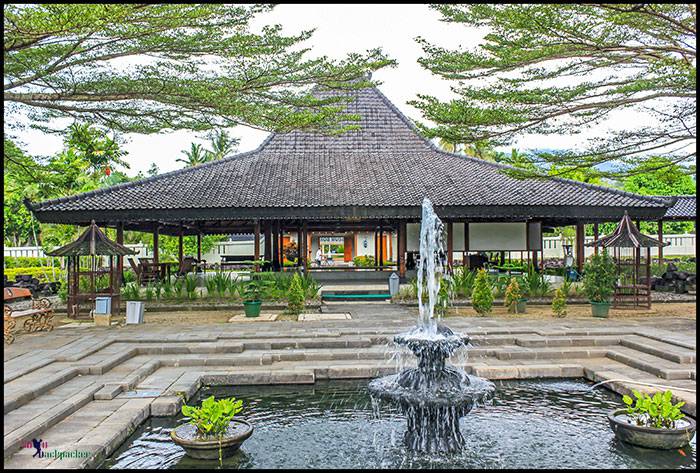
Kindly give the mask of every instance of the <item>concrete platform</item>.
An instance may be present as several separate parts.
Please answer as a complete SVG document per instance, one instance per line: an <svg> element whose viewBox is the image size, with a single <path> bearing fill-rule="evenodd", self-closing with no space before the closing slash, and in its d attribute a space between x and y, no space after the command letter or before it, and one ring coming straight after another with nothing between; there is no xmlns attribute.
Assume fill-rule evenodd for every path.
<svg viewBox="0 0 700 473"><path fill-rule="evenodd" d="M22 334L4 350L4 467L9 468L95 468L148 417L177 414L184 399L190 399L202 385L308 384L320 379L371 378L395 372L393 336L415 324L416 310L391 304L336 304L325 304L316 320L263 323L221 323L195 326L162 324L115 327L71 327L47 333ZM638 382L673 388L676 399L688 402L682 409L689 415L696 415L696 320L678 317L529 319L525 316L513 319L450 317L446 322L455 332L470 335L472 344L468 358L454 361L471 373L493 379L524 379L546 377L583 377L592 381L610 381L604 387L625 395L633 389L647 391L664 388L648 388ZM33 450L20 447L33 438L46 439L52 448L85 452L84 458L32 458Z"/></svg>

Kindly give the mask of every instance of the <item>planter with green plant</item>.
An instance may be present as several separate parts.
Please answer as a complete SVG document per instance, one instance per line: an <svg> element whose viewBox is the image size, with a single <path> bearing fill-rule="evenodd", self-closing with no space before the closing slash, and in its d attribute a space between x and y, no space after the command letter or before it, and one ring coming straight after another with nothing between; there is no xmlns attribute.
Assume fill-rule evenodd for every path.
<svg viewBox="0 0 700 473"><path fill-rule="evenodd" d="M680 409L685 403L681 401L673 405L672 400L673 395L670 390L655 393L651 396L632 389L634 399L628 395L623 396L623 401L627 408L614 410L608 416L609 423L617 438L624 442L648 448L661 449L676 449L686 446L691 440L696 429L696 424L693 419L684 415Z"/></svg>
<svg viewBox="0 0 700 473"><path fill-rule="evenodd" d="M610 300L615 290L615 286L617 281L617 275L614 261L610 256L605 249L602 253L592 256L590 261L585 265L583 281L584 291L590 302L592 309L592 313L594 317L607 317L611 303Z"/></svg>
<svg viewBox="0 0 700 473"><path fill-rule="evenodd" d="M527 298L524 298L518 282L516 278L511 278L509 283L505 291L504 300L504 304L510 313L526 313L526 308Z"/></svg>
<svg viewBox="0 0 700 473"><path fill-rule="evenodd" d="M474 284L471 300L472 306L478 314L483 316L490 313L493 303L493 299L492 286L487 271L483 269L480 269L477 274Z"/></svg>
<svg viewBox="0 0 700 473"><path fill-rule="evenodd" d="M246 317L257 317L260 315L262 300L267 291L274 283L271 281L263 278L261 274L254 271L252 271L249 276L249 280L242 283L242 293L244 310Z"/></svg>
<svg viewBox="0 0 700 473"><path fill-rule="evenodd" d="M213 395L202 402L200 407L182 405L182 414L188 418L188 423L180 425L171 431L171 437L174 442L185 450L186 454L192 458L212 460L218 459L221 464L223 458L229 457L235 453L244 441L253 434L253 426L244 420L234 418L242 409L242 401L231 398L216 400Z"/></svg>

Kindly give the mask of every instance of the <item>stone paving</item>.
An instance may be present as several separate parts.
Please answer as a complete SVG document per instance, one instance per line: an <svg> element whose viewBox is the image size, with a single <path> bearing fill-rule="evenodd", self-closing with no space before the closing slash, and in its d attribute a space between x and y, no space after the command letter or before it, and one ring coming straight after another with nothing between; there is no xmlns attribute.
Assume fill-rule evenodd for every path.
<svg viewBox="0 0 700 473"><path fill-rule="evenodd" d="M117 327L63 327L49 333L22 335L4 351L4 467L9 468L95 468L109 455L149 416L169 416L179 411L183 397L189 399L203 385L287 384L312 383L321 379L370 378L395 372L397 363L391 360L393 335L415 323L416 310L387 303L357 304L324 304L322 313L351 314L350 320L286 321L198 325L145 325ZM677 400L686 400L685 412L695 417L696 359L696 320L673 317L609 319L578 318L547 319L448 318L447 323L455 331L472 337L468 358L455 361L470 373L492 379L511 379L549 377L583 377L593 381L615 380L605 386L619 393L629 393L631 389L653 390L632 382L643 382L674 387ZM78 450L87 456L79 458L31 458L35 450L20 447L34 438L48 442L48 450Z"/></svg>

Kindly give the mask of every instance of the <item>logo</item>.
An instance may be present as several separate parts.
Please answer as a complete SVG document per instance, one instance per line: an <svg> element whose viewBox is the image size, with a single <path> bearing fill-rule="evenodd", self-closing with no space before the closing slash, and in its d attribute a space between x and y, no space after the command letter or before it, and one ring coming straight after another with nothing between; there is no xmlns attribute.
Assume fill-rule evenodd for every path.
<svg viewBox="0 0 700 473"><path fill-rule="evenodd" d="M36 457L42 458L44 456L42 449L47 448L49 443L40 439L32 439L31 443L27 443L24 448L33 448L37 451L31 456Z"/></svg>
<svg viewBox="0 0 700 473"><path fill-rule="evenodd" d="M34 448L35 452L32 456L34 458L52 458L61 460L65 458L87 458L90 456L90 452L86 451L72 450L61 450L55 449L51 451L43 451L48 448L48 442L41 439L34 438L30 441L23 443L22 448L30 450Z"/></svg>

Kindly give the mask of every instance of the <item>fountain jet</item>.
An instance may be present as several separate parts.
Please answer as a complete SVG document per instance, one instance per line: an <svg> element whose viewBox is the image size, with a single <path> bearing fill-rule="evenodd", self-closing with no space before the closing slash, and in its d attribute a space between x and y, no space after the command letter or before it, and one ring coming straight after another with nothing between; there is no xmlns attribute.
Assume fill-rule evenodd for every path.
<svg viewBox="0 0 700 473"><path fill-rule="evenodd" d="M476 402L482 402L493 394L495 389L492 383L484 379L469 375L462 370L453 366L446 366L446 360L456 351L465 347L469 339L455 333L436 318L434 309L438 299L441 281L446 277L447 260L444 225L435 213L429 198L423 200L420 239L420 260L418 268L418 291L419 313L418 324L407 332L394 337L394 342L400 347L408 348L418 358L417 367L403 369L397 374L375 379L368 384L372 398L390 402L399 406L407 420L407 430L403 439L409 449L422 452L452 452L460 450L465 442L460 430L459 419L469 413Z"/></svg>

